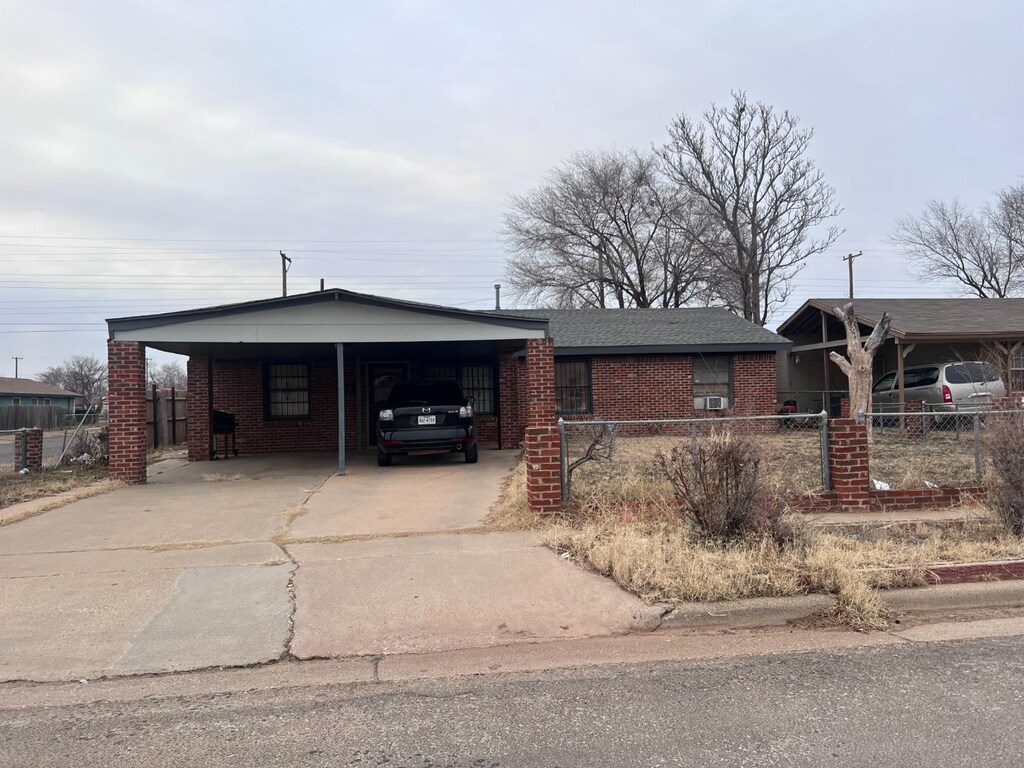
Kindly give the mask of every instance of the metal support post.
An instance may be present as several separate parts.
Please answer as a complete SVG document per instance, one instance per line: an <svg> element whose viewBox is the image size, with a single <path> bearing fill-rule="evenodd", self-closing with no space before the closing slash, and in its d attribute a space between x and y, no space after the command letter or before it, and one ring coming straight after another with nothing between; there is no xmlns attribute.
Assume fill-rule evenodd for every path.
<svg viewBox="0 0 1024 768"><path fill-rule="evenodd" d="M822 480L823 486L826 491L832 491L829 454L828 412L824 409L820 415L820 439Z"/></svg>
<svg viewBox="0 0 1024 768"><path fill-rule="evenodd" d="M561 477L561 501L565 505L571 497L570 479L568 469L568 446L566 436L566 431L564 418L559 417L557 424L559 436L560 473Z"/></svg>
<svg viewBox="0 0 1024 768"><path fill-rule="evenodd" d="M979 414L975 413L973 417L974 445L974 452L976 476L976 482L981 485L982 479L982 456L981 447L980 424Z"/></svg>

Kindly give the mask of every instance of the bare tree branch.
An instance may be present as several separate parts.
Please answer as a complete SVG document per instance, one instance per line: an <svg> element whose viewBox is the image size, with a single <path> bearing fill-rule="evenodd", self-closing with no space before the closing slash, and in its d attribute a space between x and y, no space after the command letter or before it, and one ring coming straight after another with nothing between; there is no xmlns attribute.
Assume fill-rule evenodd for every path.
<svg viewBox="0 0 1024 768"><path fill-rule="evenodd" d="M682 114L669 126L670 140L659 152L669 178L703 204L707 232L715 234L717 246L706 249L716 258L721 299L752 321L765 326L774 309L788 297L790 281L809 257L825 250L836 240L840 231L833 226L816 237L811 236L821 224L841 213L834 201L834 192L807 154L813 131L800 129L798 119L787 112L778 115L770 105L748 102L745 93L736 92L731 107L712 106L698 122Z"/></svg>
<svg viewBox="0 0 1024 768"><path fill-rule="evenodd" d="M656 158L633 152L578 153L548 175L545 183L525 195L514 197L505 218L505 237L516 256L508 262L507 275L517 296L531 303L575 307L676 307L701 301L710 294L707 284L709 256L703 244L687 232L700 226L693 220L694 201L660 177Z"/></svg>
<svg viewBox="0 0 1024 768"><path fill-rule="evenodd" d="M1020 294L1024 289L1024 184L1001 190L994 205L986 205L976 212L968 211L957 199L949 203L931 200L920 215L904 217L897 222L892 241L905 249L911 258L916 276L926 280L955 280L970 294L983 298L1001 298Z"/></svg>

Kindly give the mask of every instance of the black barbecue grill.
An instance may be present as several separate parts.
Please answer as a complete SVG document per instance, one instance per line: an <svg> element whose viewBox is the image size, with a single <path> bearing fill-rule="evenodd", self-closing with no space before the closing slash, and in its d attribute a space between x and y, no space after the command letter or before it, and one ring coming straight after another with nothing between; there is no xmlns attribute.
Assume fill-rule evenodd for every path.
<svg viewBox="0 0 1024 768"><path fill-rule="evenodd" d="M229 412L224 411L214 410L212 416L212 432L214 436L214 449L212 459L217 459L218 448L217 447L217 437L223 434L223 450L224 458L228 459L228 439L230 435L231 449L234 456L238 456L238 450L236 446L236 419L234 414Z"/></svg>

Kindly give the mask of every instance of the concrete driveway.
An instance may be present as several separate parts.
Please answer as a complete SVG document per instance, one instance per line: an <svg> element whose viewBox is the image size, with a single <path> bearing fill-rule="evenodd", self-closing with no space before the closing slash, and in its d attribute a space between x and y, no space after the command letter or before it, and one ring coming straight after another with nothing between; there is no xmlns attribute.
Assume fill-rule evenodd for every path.
<svg viewBox="0 0 1024 768"><path fill-rule="evenodd" d="M0 529L0 680L55 680L254 664L285 657L316 658L474 647L618 633L655 623L658 614L608 581L562 561L528 534L467 533L485 516L516 458L511 452L482 452L478 466L445 457L379 469L364 457L353 462L349 476L336 476L334 454L245 457L206 463L169 462L152 468L150 483L78 501Z"/></svg>

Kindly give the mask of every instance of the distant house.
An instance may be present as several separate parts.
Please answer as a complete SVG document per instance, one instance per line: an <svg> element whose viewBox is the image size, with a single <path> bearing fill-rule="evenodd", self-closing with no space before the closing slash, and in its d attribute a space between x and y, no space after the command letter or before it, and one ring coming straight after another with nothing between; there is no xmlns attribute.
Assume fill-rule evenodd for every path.
<svg viewBox="0 0 1024 768"><path fill-rule="evenodd" d="M67 411L73 411L75 401L83 395L30 379L0 377L0 406L37 406L54 406L62 408Z"/></svg>
<svg viewBox="0 0 1024 768"><path fill-rule="evenodd" d="M1024 389L1024 299L938 298L866 298L854 300L854 310L863 337L869 335L885 311L892 316L889 338L875 356L874 379L895 371L900 382L903 369L917 365L965 360L981 360L993 364L1013 391ZM838 415L839 400L847 388L846 377L828 357L830 351L844 352L846 341L843 325L832 313L832 307L842 307L849 299L814 298L808 300L778 327L778 332L794 345L779 356L778 380L781 400L795 399L800 409L818 411L824 406Z"/></svg>

